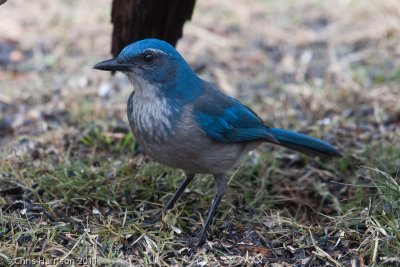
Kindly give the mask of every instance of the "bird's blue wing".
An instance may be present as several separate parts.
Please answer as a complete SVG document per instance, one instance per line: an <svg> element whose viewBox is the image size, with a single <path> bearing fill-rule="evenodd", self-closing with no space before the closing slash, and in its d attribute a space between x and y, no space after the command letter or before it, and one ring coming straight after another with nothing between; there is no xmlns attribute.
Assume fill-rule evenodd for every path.
<svg viewBox="0 0 400 267"><path fill-rule="evenodd" d="M263 121L251 110L238 101L219 92L214 90L206 90L204 95L196 100L193 106L193 113L196 120L200 127L207 135L209 137L217 141L227 143L234 143L258 141L264 141L277 142L268 132L268 127L264 125Z"/></svg>

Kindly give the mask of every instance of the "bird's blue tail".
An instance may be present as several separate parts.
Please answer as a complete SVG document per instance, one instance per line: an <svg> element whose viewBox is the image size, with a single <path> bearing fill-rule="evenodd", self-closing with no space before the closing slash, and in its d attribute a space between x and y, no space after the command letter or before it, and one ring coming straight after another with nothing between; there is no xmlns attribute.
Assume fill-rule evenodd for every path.
<svg viewBox="0 0 400 267"><path fill-rule="evenodd" d="M278 141L280 145L284 146L309 155L315 156L319 155L320 156L337 157L341 155L334 147L320 140L306 135L285 130L276 128L268 128L270 134Z"/></svg>

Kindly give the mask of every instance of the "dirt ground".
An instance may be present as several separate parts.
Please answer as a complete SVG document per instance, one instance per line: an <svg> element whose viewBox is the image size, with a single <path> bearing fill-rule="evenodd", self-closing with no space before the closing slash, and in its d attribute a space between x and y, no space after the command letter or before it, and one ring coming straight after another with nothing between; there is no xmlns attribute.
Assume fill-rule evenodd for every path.
<svg viewBox="0 0 400 267"><path fill-rule="evenodd" d="M400 64L400 2L393 0L372 1L354 0L324 1L198 0L192 20L184 26L184 36L176 47L200 76L215 83L226 93L239 99L259 114L268 125L303 132L330 142L342 152L344 157L330 161L309 157L281 148L265 145L250 153L239 168L230 173L229 188L210 228L206 244L200 248L189 245L186 239L200 230L213 196L213 183L209 176L199 177L185 192L178 205L155 224L148 225L144 222L161 210L183 178L182 172L158 165L141 152L129 130L126 117L126 99L133 88L122 74L113 76L91 69L94 64L110 57L111 31L110 17L111 1L102 0L38 1L8 0L0 9L0 265L26 264L39 265L47 260L48 264L116 266L231 266L400 266Z"/></svg>

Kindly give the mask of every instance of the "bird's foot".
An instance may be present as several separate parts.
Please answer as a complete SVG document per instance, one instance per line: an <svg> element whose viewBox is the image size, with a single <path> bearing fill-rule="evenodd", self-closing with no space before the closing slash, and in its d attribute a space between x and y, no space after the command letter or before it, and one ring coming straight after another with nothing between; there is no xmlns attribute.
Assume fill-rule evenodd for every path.
<svg viewBox="0 0 400 267"><path fill-rule="evenodd" d="M207 239L203 236L197 236L195 237L190 237L180 238L179 240L185 243L189 243L187 244L191 247L199 247L203 246L206 240Z"/></svg>
<svg viewBox="0 0 400 267"><path fill-rule="evenodd" d="M156 214L150 218L148 218L144 219L143 224L145 226L150 226L156 224L162 220L162 213L160 212Z"/></svg>
<svg viewBox="0 0 400 267"><path fill-rule="evenodd" d="M143 224L146 226L150 226L158 223L161 222L163 228L166 224L166 215L167 215L166 211L162 211L157 213L150 218L148 218L144 219Z"/></svg>

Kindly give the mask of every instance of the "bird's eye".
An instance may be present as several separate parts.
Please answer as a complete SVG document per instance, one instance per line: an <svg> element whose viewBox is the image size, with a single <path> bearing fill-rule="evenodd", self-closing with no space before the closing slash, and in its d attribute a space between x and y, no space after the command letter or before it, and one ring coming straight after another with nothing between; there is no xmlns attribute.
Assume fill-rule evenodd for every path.
<svg viewBox="0 0 400 267"><path fill-rule="evenodd" d="M144 59L143 57L145 63L150 64L154 62L155 58L153 54L147 53L149 54L145 54L144 57Z"/></svg>

